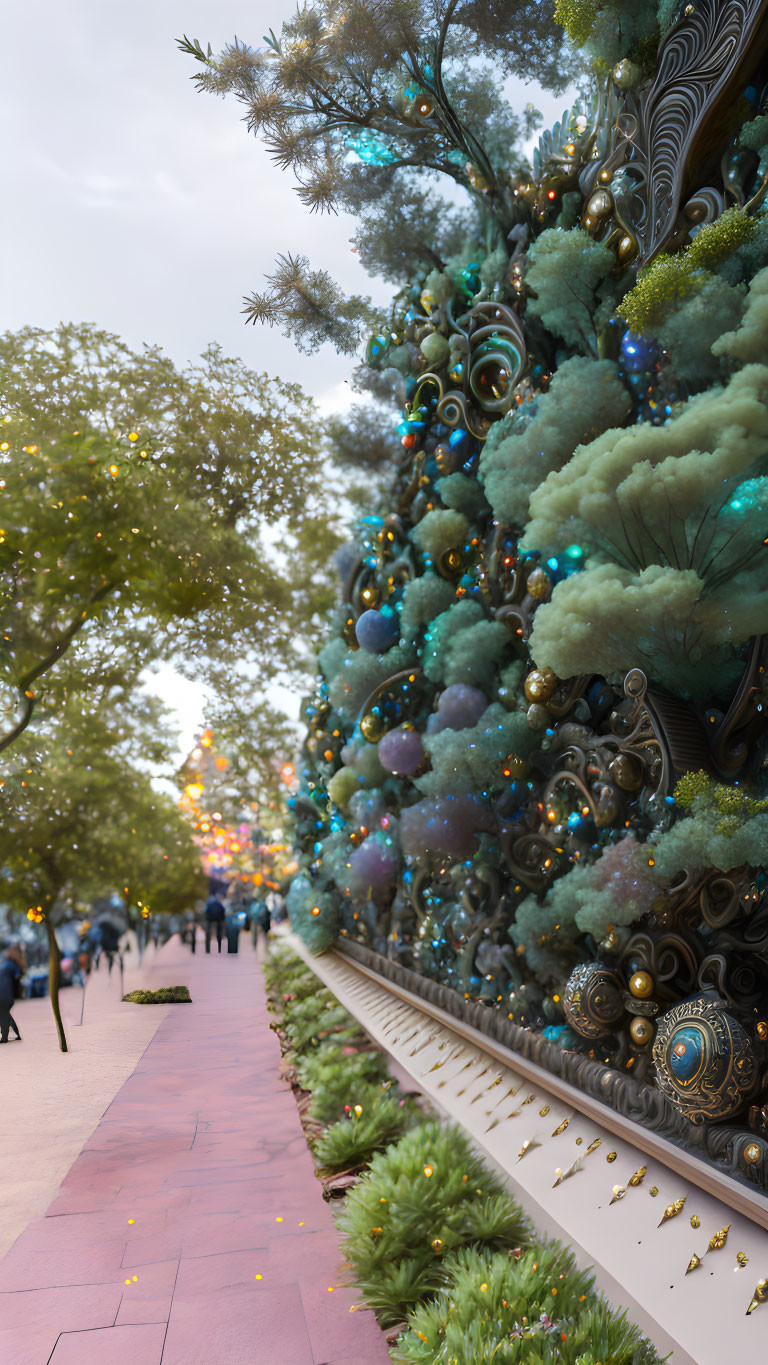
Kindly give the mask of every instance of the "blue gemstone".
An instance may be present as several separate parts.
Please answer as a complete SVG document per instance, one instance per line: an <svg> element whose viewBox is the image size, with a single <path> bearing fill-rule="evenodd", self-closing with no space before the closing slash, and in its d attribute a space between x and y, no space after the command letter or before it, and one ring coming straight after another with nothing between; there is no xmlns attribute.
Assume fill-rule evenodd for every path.
<svg viewBox="0 0 768 1365"><path fill-rule="evenodd" d="M667 1063L674 1078L681 1084L688 1084L699 1072L703 1064L705 1051L705 1041L701 1029L693 1024L676 1029L667 1045Z"/></svg>

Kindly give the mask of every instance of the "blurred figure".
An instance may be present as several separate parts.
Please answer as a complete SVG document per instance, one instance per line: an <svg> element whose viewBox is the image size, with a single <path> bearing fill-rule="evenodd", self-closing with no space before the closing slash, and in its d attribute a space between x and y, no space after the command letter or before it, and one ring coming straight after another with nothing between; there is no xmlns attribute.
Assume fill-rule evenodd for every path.
<svg viewBox="0 0 768 1365"><path fill-rule="evenodd" d="M222 932L226 916L225 907L215 894L211 894L205 906L205 941L206 953L210 953L211 936L215 926L218 949L221 953L222 937Z"/></svg>
<svg viewBox="0 0 768 1365"><path fill-rule="evenodd" d="M197 925L195 915L192 915L185 921L183 938L185 942L189 943L192 953L196 953L196 943Z"/></svg>
<svg viewBox="0 0 768 1365"><path fill-rule="evenodd" d="M23 945L9 944L0 958L0 1043L8 1043L10 1028L15 1033L17 1040L21 1041L20 1031L11 1013L12 1006L18 993L18 985L26 968L26 961Z"/></svg>
<svg viewBox="0 0 768 1365"><path fill-rule="evenodd" d="M225 926L226 930L228 953L237 953L239 948L239 937L241 930L241 912L235 907L230 905L226 918Z"/></svg>
<svg viewBox="0 0 768 1365"><path fill-rule="evenodd" d="M102 951L102 930L100 924L91 924L87 934L88 943L90 948L92 965L94 969L98 970L100 960Z"/></svg>
<svg viewBox="0 0 768 1365"><path fill-rule="evenodd" d="M253 922L254 926L253 933L254 946L259 950L260 942L266 952L268 945L268 939L271 927L271 912L267 899L258 905L258 910Z"/></svg>
<svg viewBox="0 0 768 1365"><path fill-rule="evenodd" d="M101 933L102 937L101 942L102 949L106 956L108 964L108 969L110 976L114 964L115 956L118 952L119 948L119 932L115 925L109 920L103 920L100 925Z"/></svg>

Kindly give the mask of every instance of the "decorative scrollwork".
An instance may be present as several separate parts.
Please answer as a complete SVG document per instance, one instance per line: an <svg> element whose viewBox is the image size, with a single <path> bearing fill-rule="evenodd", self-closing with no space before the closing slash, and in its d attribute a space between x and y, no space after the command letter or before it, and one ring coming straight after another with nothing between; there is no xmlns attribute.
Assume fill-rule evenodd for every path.
<svg viewBox="0 0 768 1365"><path fill-rule="evenodd" d="M617 972L598 963L580 965L571 973L564 992L563 1003L566 1018L574 1030L585 1038L596 1038L609 1036L623 1020L625 1013L621 978Z"/></svg>
<svg viewBox="0 0 768 1365"><path fill-rule="evenodd" d="M677 1005L660 1019L653 1051L657 1082L670 1101L694 1124L730 1117L744 1108L757 1080L757 1064L749 1039L741 1026L717 1001L702 995Z"/></svg>

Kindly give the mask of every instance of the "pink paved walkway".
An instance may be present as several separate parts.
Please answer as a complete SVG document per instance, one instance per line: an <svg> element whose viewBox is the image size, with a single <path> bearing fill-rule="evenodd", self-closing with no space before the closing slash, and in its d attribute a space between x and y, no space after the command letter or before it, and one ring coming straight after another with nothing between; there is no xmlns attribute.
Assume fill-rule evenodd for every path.
<svg viewBox="0 0 768 1365"><path fill-rule="evenodd" d="M321 1197L290 1089L278 1079L279 1045L268 1024L261 973L250 945L244 938L239 956L184 954L172 946L158 957L158 984L189 983L194 1004L172 1006L132 1075L121 1088L66 1177L46 1216L30 1223L0 1264L0 1365L331 1365L384 1365L391 1357L371 1312L349 1313L355 1295L337 1285L341 1259L330 1210Z"/></svg>

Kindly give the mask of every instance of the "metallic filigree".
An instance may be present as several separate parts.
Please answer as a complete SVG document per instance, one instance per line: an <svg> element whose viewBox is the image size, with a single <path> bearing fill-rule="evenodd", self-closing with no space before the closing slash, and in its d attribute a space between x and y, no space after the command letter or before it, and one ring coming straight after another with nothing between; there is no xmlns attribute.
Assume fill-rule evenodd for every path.
<svg viewBox="0 0 768 1365"><path fill-rule="evenodd" d="M749 1039L739 1023L713 999L701 996L676 1006L660 1019L653 1053L657 1083L670 1101L694 1124L729 1117L743 1108L757 1081L757 1066Z"/></svg>

